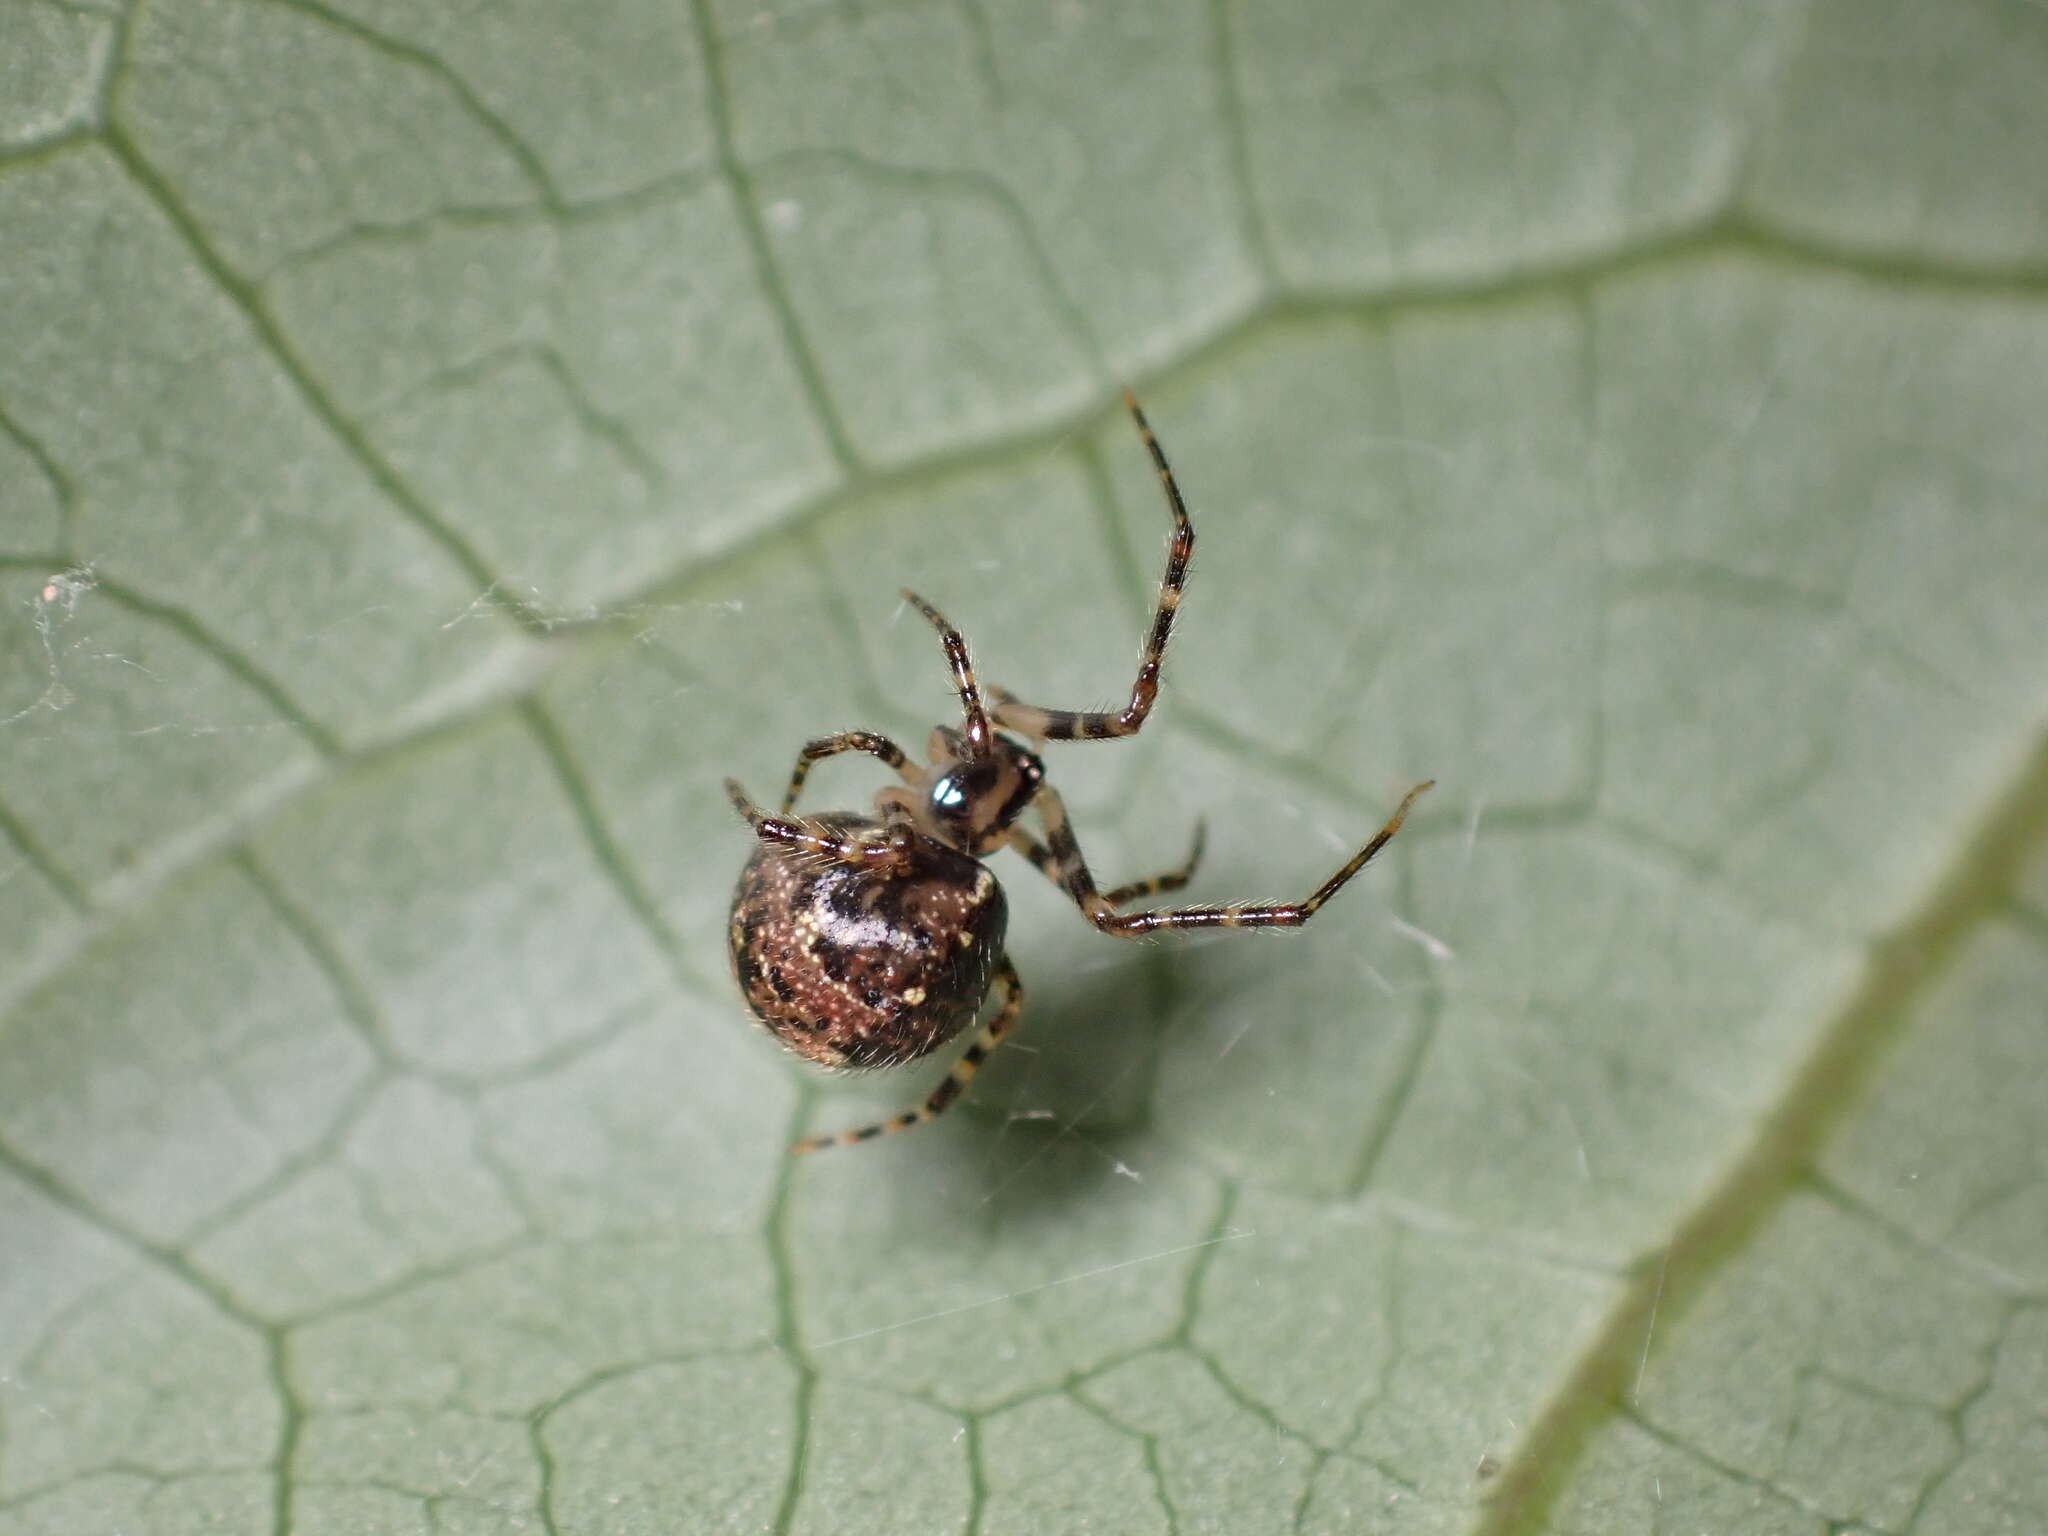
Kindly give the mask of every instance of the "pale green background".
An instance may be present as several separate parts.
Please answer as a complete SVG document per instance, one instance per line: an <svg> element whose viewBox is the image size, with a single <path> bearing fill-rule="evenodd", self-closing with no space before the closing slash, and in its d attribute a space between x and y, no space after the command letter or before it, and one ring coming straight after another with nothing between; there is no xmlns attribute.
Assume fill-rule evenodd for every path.
<svg viewBox="0 0 2048 1536"><path fill-rule="evenodd" d="M2048 10L2021 0L1379 4L662 0L4 0L0 49L0 1536L95 1533L1282 1532L2028 1533L2048 1528ZM1387 855L1303 934L1118 948L1006 855L1027 1020L949 1121L889 1144L793 1163L786 1142L910 1103L929 1076L826 1085L750 1030L724 971L723 909L747 841L716 788L729 771L771 796L804 736L858 724L920 737L949 707L936 645L893 595L911 582L962 621L989 675L1049 704L1094 705L1126 688L1166 522L1116 389L1138 387L1188 486L1203 542L1161 711L1139 741L1052 754L1095 864L1112 882L1175 862L1198 815L1213 832L1199 899L1305 892L1423 775L1441 784ZM859 804L878 773L865 759L820 770L817 803Z"/></svg>

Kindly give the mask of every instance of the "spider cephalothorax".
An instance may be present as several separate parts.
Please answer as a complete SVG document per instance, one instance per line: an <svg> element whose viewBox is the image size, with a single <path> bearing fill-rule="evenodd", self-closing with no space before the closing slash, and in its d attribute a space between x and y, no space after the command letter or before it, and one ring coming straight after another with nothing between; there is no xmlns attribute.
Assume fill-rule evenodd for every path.
<svg viewBox="0 0 2048 1536"><path fill-rule="evenodd" d="M916 827L928 836L978 858L1008 843L1011 826L1039 793L1044 777L1043 761L1022 745L1001 734L989 733L983 751L975 753L964 733L940 726L933 731L928 748L929 763L917 788L905 796Z"/></svg>
<svg viewBox="0 0 2048 1536"><path fill-rule="evenodd" d="M729 925L729 949L742 992L757 1018L790 1050L827 1067L879 1067L917 1060L959 1034L974 1019L993 984L1001 983L1004 1002L920 1108L853 1131L798 1142L797 1152L863 1140L932 1119L954 1101L1022 1009L1022 986L1003 948L1007 908L1000 886L979 859L1012 846L1063 889L1098 930L1125 937L1167 929L1299 927L1386 844L1430 781L1412 787L1381 830L1317 890L1299 903L1121 911L1129 901L1185 886L1202 854L1200 827L1186 863L1174 871L1103 892L1097 887L1037 753L1024 744L1135 735L1151 709L1194 542L1191 521L1166 460L1134 398L1124 397L1158 473L1175 523L1153 622L1130 698L1122 711L1068 712L1024 704L999 688L983 697L962 638L937 610L911 592L903 595L941 634L963 713L962 726L934 728L922 768L886 737L860 730L812 740L800 753L778 815L764 813L729 779L726 792L758 838L736 892ZM864 752L885 761L903 780L876 794L873 815L795 816L794 805L814 762L844 752ZM1035 812L1043 839L1020 823Z"/></svg>

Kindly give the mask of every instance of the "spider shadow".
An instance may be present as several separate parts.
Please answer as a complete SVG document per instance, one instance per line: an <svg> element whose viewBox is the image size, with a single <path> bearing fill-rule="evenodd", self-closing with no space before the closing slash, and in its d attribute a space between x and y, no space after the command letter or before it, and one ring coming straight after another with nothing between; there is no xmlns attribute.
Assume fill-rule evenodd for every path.
<svg viewBox="0 0 2048 1536"><path fill-rule="evenodd" d="M1169 958L1155 949L1118 946L1105 958L1100 950L1055 946L1040 964L1040 980L1024 975L1028 1004L1017 1031L977 1078L971 1096L949 1114L946 1154L971 1170L978 1201L1014 1221L1098 1197L1106 1184L1123 1185L1143 1180L1145 1163L1160 1156L1160 1144L1151 1134L1153 1097L1170 999Z"/></svg>

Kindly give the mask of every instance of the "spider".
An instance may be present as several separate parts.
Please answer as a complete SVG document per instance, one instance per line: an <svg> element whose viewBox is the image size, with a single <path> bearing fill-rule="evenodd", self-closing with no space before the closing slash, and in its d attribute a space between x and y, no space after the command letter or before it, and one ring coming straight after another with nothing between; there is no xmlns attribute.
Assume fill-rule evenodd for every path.
<svg viewBox="0 0 2048 1536"><path fill-rule="evenodd" d="M1174 526L1148 640L1128 702L1119 712L1044 709L977 682L963 637L933 606L907 589L901 595L939 632L963 715L961 727L935 727L921 767L883 735L856 730L812 740L799 753L778 814L766 814L729 778L726 793L758 841L739 881L729 919L729 950L740 989L757 1019L790 1051L830 1069L881 1068L917 1061L960 1034L977 1016L993 985L1004 993L997 1011L922 1105L883 1121L794 1144L796 1154L859 1142L931 1121L955 1101L1022 1012L1024 991L1005 950L1006 898L982 859L1008 845L1060 887L1099 931L1126 939L1165 929L1297 927L1305 923L1392 838L1431 779L1410 789L1381 830L1302 902L1123 911L1128 902L1185 886L1203 854L1202 825L1181 868L1105 891L1098 889L1034 747L1049 741L1100 740L1135 735L1149 716L1194 544L1191 520L1166 458L1134 396L1123 396L1163 488ZM848 751L874 755L903 779L875 794L872 814L794 815L795 803L815 762ZM1020 823L1035 811L1043 839Z"/></svg>

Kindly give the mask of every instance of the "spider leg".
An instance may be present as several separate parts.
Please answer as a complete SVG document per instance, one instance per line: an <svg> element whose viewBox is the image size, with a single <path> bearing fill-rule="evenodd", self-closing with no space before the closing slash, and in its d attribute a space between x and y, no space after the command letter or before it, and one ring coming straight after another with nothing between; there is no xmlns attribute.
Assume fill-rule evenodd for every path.
<svg viewBox="0 0 2048 1536"><path fill-rule="evenodd" d="M1205 824L1198 821L1190 851L1184 863L1178 869L1117 887L1103 894L1101 899L1113 908L1140 897L1182 888L1189 882L1202 857L1205 845ZM1039 871L1055 884L1065 887L1066 881L1059 861L1047 846L1034 839L1025 829L1013 827L1009 835L1010 845L1032 862Z"/></svg>
<svg viewBox="0 0 2048 1536"><path fill-rule="evenodd" d="M1022 703L1003 690L991 690L997 701L993 716L1000 726L1039 740L1104 739L1133 735L1141 728L1157 696L1163 660L1194 546L1194 534L1186 506L1163 452L1135 398L1126 390L1124 398L1161 482L1174 523L1151 629L1129 700L1120 712L1089 712L1049 709Z"/></svg>
<svg viewBox="0 0 2048 1536"><path fill-rule="evenodd" d="M882 826L851 833L812 817L768 815L751 802L736 779L726 779L725 787L729 800L761 841L859 868L885 870L898 868L909 860L907 816L892 813Z"/></svg>
<svg viewBox="0 0 2048 1536"><path fill-rule="evenodd" d="M1005 954L994 981L1005 990L1003 1004L919 1108L839 1134L806 1138L792 1145L792 1153L803 1154L838 1145L849 1145L910 1128L937 1117L959 1098L984 1061L1013 1026L1023 1007L1023 991L1014 967Z"/></svg>
<svg viewBox="0 0 2048 1536"><path fill-rule="evenodd" d="M780 809L785 817L791 812L812 767L819 760L846 752L863 752L883 760L908 782L914 779L906 754L888 737L865 731L851 731L812 740L803 747L794 766Z"/></svg>
<svg viewBox="0 0 2048 1536"><path fill-rule="evenodd" d="M974 676L964 638L934 606L909 589L902 589L901 596L917 609L939 633L949 661L964 717L963 732L972 758L987 758L991 752L992 732L980 689Z"/></svg>
<svg viewBox="0 0 2048 1536"><path fill-rule="evenodd" d="M1055 869L1050 871L1098 930L1121 937L1134 937L1162 929L1295 927L1304 924L1328 899L1366 865L1399 830L1413 804L1435 781L1425 781L1410 790L1385 825L1342 867L1302 902L1279 904L1238 904L1209 908L1163 909L1125 913L1116 912L1116 892L1106 895L1096 889L1056 791L1043 787L1034 800L1046 829L1048 854Z"/></svg>

